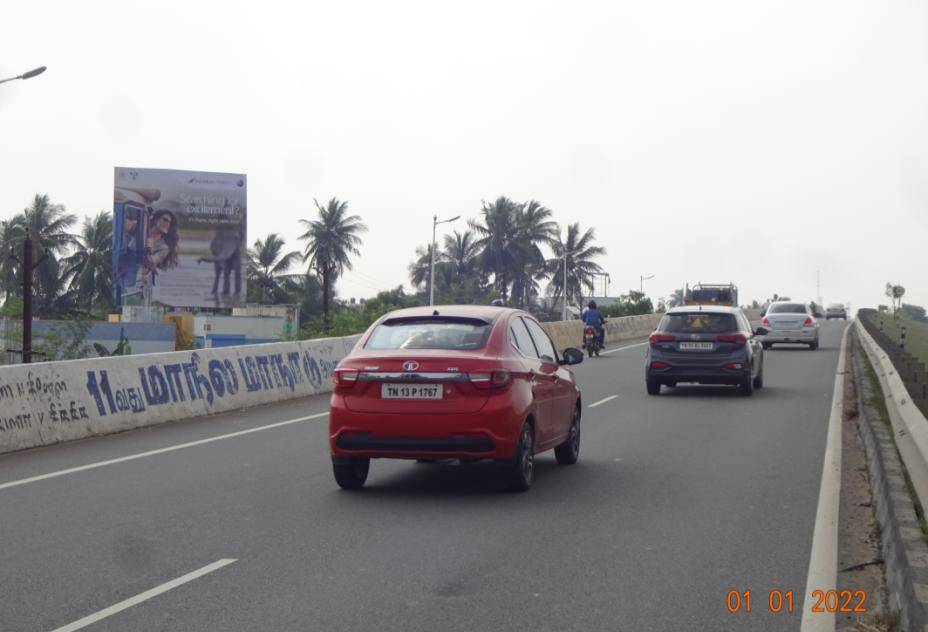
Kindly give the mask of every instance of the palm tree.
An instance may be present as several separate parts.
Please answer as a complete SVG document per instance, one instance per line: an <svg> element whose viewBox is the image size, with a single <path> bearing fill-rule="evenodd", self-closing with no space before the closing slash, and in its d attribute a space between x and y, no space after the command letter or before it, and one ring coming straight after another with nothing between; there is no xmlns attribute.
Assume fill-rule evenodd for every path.
<svg viewBox="0 0 928 632"><path fill-rule="evenodd" d="M102 210L93 219L85 218L80 235L73 237L74 252L62 261L64 269L63 279L69 279L69 289L76 291L77 300L89 313L95 304L106 306L111 305L110 299L112 292L112 214Z"/></svg>
<svg viewBox="0 0 928 632"><path fill-rule="evenodd" d="M248 249L248 261L247 266L249 283L257 288L260 302L266 303L270 301L276 303L288 301L287 293L282 284L280 278L301 256L300 251L283 252L285 244L284 240L276 233L271 233L263 240L257 238L252 249Z"/></svg>
<svg viewBox="0 0 928 632"><path fill-rule="evenodd" d="M557 232L557 237L552 247L555 256L547 261L548 272L552 280L548 287L548 293L559 299L564 293L564 257L567 252L567 301L580 305L582 301L584 287L591 295L593 290L593 273L602 273L602 268L592 260L607 253L604 247L592 245L595 239L595 230L591 227L581 234L579 223L568 225L566 239L562 240L560 231Z"/></svg>
<svg viewBox="0 0 928 632"><path fill-rule="evenodd" d="M409 264L408 269L411 284L416 288L420 288L424 285L427 287L431 269L431 244L418 247L415 252L415 259ZM436 249L436 255L434 264L435 270L435 290L438 295L448 290L455 284L455 276L453 264L440 250Z"/></svg>
<svg viewBox="0 0 928 632"><path fill-rule="evenodd" d="M515 242L516 268L513 275L512 296L517 306L524 308L538 294L538 282L546 277L545 259L540 247L542 245L552 246L557 230L557 225L551 220L552 212L534 199L522 205L517 211L515 223L517 231Z"/></svg>
<svg viewBox="0 0 928 632"><path fill-rule="evenodd" d="M360 255L359 247L363 242L357 234L368 231L358 215L348 215L348 202L332 197L324 207L314 198L314 203L318 212L318 218L313 220L300 220L307 230L298 238L307 242L302 258L321 277L323 286L323 305L324 327L329 328L330 300L334 283L344 270L352 268L350 255Z"/></svg>
<svg viewBox="0 0 928 632"><path fill-rule="evenodd" d="M451 263L455 281L472 276L475 271L477 257L479 252L473 230L467 230L462 233L456 230L444 236L444 251L442 255L443 259Z"/></svg>
<svg viewBox="0 0 928 632"><path fill-rule="evenodd" d="M21 227L12 220L0 220L0 290L4 295L4 299L13 296L22 296L22 290L19 266L18 262L8 255L15 250L15 245L19 243L22 237Z"/></svg>
<svg viewBox="0 0 928 632"><path fill-rule="evenodd" d="M48 195L36 194L31 205L11 220L17 230L13 241L18 244L25 236L25 231L29 232L34 244L34 260L38 262L34 279L34 283L40 311L50 309L55 301L58 292L63 290L61 271L58 258L74 243L74 237L66 231L78 220L75 215L66 212L64 206L51 203Z"/></svg>
<svg viewBox="0 0 928 632"><path fill-rule="evenodd" d="M504 302L509 294L509 286L512 279L519 269L517 235L518 231L517 216L520 206L509 198L500 197L492 204L483 203L481 222L471 220L470 226L477 237L475 246L480 252L477 263L487 275L492 275L495 288Z"/></svg>

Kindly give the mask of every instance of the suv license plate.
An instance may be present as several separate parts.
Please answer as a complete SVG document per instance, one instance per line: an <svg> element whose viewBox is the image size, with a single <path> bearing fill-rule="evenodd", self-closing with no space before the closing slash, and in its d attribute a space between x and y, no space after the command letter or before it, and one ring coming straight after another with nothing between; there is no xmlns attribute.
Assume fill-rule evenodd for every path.
<svg viewBox="0 0 928 632"><path fill-rule="evenodd" d="M388 384L382 384L381 395L383 399L401 399L438 400L443 398L443 389L441 385L429 384Z"/></svg>
<svg viewBox="0 0 928 632"><path fill-rule="evenodd" d="M680 342L679 346L681 350L690 351L712 351L714 348L714 344L711 342Z"/></svg>

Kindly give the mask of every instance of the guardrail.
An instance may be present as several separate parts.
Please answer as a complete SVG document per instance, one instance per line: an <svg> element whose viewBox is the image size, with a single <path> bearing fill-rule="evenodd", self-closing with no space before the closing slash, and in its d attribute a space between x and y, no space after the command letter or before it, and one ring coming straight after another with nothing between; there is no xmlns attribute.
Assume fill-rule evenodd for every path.
<svg viewBox="0 0 928 632"><path fill-rule="evenodd" d="M928 370L923 362L901 347L899 343L891 338L882 331L870 317L878 315L875 310L860 310L859 322L889 357L911 398L914 403L924 415L928 416Z"/></svg>
<svg viewBox="0 0 928 632"><path fill-rule="evenodd" d="M899 371L894 363L894 358L903 361L903 354L896 352L892 344L887 348L881 345L869 330L866 316L863 315L855 321L858 338L877 375L883 392L897 447L910 478L916 494L922 506L928 508L928 420L908 389L905 377L912 376L911 370ZM923 384L919 380L907 382L913 384Z"/></svg>

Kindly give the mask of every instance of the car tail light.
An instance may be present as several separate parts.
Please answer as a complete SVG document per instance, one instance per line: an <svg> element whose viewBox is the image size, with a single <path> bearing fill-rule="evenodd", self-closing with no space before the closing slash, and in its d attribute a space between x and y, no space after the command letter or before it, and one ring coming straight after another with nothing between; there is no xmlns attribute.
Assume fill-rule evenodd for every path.
<svg viewBox="0 0 928 632"><path fill-rule="evenodd" d="M747 337L740 333L731 334L719 335L717 339L720 342L725 342L734 343L740 345L744 345L747 341Z"/></svg>
<svg viewBox="0 0 928 632"><path fill-rule="evenodd" d="M650 368L656 370L661 370L669 368L669 366L666 362L654 361L650 363Z"/></svg>
<svg viewBox="0 0 928 632"><path fill-rule="evenodd" d="M770 323L769 319L765 316L762 320L762 325L769 326L770 324Z"/></svg>
<svg viewBox="0 0 928 632"><path fill-rule="evenodd" d="M502 369L481 373L469 373L468 377L470 381L476 388L485 389L494 389L503 388L510 384L512 377L510 371Z"/></svg>
<svg viewBox="0 0 928 632"><path fill-rule="evenodd" d="M359 371L355 369L336 369L333 374L333 383L336 388L352 388L358 379Z"/></svg>
<svg viewBox="0 0 928 632"><path fill-rule="evenodd" d="M649 337L649 343L654 344L664 342L672 342L676 339L674 335L657 332L653 332Z"/></svg>
<svg viewBox="0 0 928 632"><path fill-rule="evenodd" d="M723 367L724 369L729 370L739 370L743 368L743 365L740 363L726 363Z"/></svg>
<svg viewBox="0 0 928 632"><path fill-rule="evenodd" d="M807 315L804 322L804 326L810 326L814 324L812 317L808 316Z"/></svg>

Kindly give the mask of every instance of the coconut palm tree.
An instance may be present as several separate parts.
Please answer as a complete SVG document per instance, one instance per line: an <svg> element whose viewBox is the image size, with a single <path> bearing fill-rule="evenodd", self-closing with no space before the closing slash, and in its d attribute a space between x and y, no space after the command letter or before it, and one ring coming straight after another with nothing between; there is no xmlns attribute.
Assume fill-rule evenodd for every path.
<svg viewBox="0 0 928 632"><path fill-rule="evenodd" d="M418 247L415 252L415 259L409 264L408 269L411 284L418 289L424 286L427 292L431 266L431 244ZM436 249L436 255L434 264L436 277L435 282L436 293L440 294L451 288L455 281L455 276L453 264L440 250Z"/></svg>
<svg viewBox="0 0 928 632"><path fill-rule="evenodd" d="M107 307L111 305L112 285L112 213L102 211L93 218L85 218L80 235L73 237L74 252L61 261L64 271L63 277L69 281L69 289L74 290L80 306L90 312L96 304Z"/></svg>
<svg viewBox="0 0 928 632"><path fill-rule="evenodd" d="M500 197L491 204L483 203L481 220L472 220L469 225L477 237L475 246L479 251L478 264L483 272L492 277L493 286L504 301L508 299L510 283L519 270L519 246L517 238L518 230L517 219L520 205L506 197Z"/></svg>
<svg viewBox="0 0 928 632"><path fill-rule="evenodd" d="M324 326L328 329L330 322L330 301L335 282L344 271L352 268L351 255L359 255L362 241L358 234L368 231L358 215L348 215L348 202L332 197L325 206L313 199L319 216L315 219L309 220L301 219L300 222L307 230L298 238L307 242L303 254L303 261L308 262L311 269L315 270L322 280L323 288L323 306Z"/></svg>
<svg viewBox="0 0 928 632"><path fill-rule="evenodd" d="M51 308L59 292L64 290L59 259L74 242L74 236L66 231L78 221L76 215L67 213L63 205L51 203L49 196L36 194L31 205L11 220L15 227L14 243L19 244L25 235L25 231L29 232L34 244L34 261L38 262L34 275L34 285L39 313Z"/></svg>
<svg viewBox="0 0 928 632"><path fill-rule="evenodd" d="M11 296L22 296L22 291L20 271L18 261L9 256L10 252L16 250L15 246L19 243L22 237L22 228L11 219L9 220L0 220L0 291L4 296L4 300Z"/></svg>
<svg viewBox="0 0 928 632"><path fill-rule="evenodd" d="M557 224L551 220L552 212L537 201L532 200L522 205L517 211L515 222L517 231L514 247L516 266L513 275L512 298L517 306L525 308L538 293L538 282L546 278L546 264L541 245L551 246L557 231Z"/></svg>
<svg viewBox="0 0 928 632"><path fill-rule="evenodd" d="M444 236L444 250L442 254L442 259L451 263L455 281L472 276L476 268L476 262L479 251L473 230L467 230L462 233L456 230Z"/></svg>
<svg viewBox="0 0 928 632"><path fill-rule="evenodd" d="M593 289L593 273L602 273L602 269L593 259L606 254L605 248L593 245L595 238L595 231L592 227L582 233L578 222L568 226L566 237L563 241L559 230L552 247L554 256L547 261L547 268L551 281L548 287L548 293L558 299L564 295L564 257L566 251L567 263L566 296L568 301L578 305L582 304L584 288L592 295Z"/></svg>
<svg viewBox="0 0 928 632"><path fill-rule="evenodd" d="M264 303L278 303L288 301L288 296L280 278L294 265L301 256L300 251L292 251L284 253L285 242L277 233L271 233L263 240L257 239L252 248L248 250L247 272L250 285L256 289L259 302Z"/></svg>

